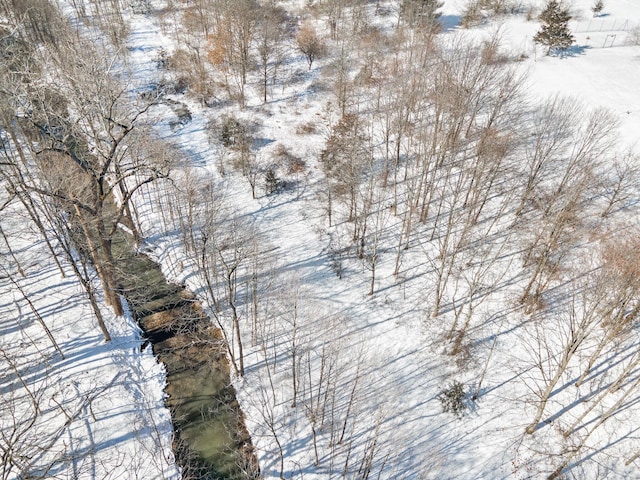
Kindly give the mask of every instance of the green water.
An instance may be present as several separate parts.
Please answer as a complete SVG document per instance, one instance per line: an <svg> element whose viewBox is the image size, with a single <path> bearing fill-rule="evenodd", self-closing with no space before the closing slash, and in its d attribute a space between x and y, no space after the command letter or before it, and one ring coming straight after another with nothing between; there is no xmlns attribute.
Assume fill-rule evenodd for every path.
<svg viewBox="0 0 640 480"><path fill-rule="evenodd" d="M237 449L241 444L241 439L239 435L232 433L237 420L237 410L234 406L235 395L232 389L224 382L224 372L212 372L205 368L200 368L172 376L171 381L172 386L178 391L182 391L182 395L174 397L169 401L184 417L178 419L182 437L194 451L198 452L201 459L207 463L214 466L218 474L228 478L238 478L234 472L238 460ZM193 391L193 395L187 394L186 391Z"/></svg>
<svg viewBox="0 0 640 480"><path fill-rule="evenodd" d="M237 429L240 414L233 389L229 384L229 371L221 352L196 345L165 350L162 342L158 346L160 359L167 365L168 399L167 404L172 411L181 437L209 468L215 470L217 478L245 478L239 472L237 464L241 459L239 450L246 438Z"/></svg>
<svg viewBox="0 0 640 480"><path fill-rule="evenodd" d="M182 287L167 283L158 265L146 256L134 254L129 240L123 236L113 245L117 264L121 272L119 280L125 296L134 314L147 334L153 339L155 334L159 334L161 339L154 346L154 352L165 365L167 374L167 405L171 411L177 436L187 445L190 466L198 469L203 478L236 480L250 478L238 465L256 461L254 457L248 458L243 446L250 444L230 380L229 368L224 353L224 348L214 330L209 328L210 322L196 303L192 302ZM150 332L145 329L145 320L149 320L151 314L163 311L163 319L173 325L165 327L154 326L155 330Z"/></svg>

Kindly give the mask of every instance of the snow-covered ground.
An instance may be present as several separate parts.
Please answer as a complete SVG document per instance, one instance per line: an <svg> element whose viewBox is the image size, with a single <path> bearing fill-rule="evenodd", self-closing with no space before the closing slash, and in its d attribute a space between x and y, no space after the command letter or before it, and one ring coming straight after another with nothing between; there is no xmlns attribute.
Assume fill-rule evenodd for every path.
<svg viewBox="0 0 640 480"><path fill-rule="evenodd" d="M498 21L506 42L514 54L521 53L529 57L521 63L527 73L529 90L532 98L543 98L553 94L569 96L592 107L602 107L611 110L620 120L619 130L623 144L629 147L637 147L640 128L640 98L638 94L637 81L640 76L640 57L637 44L633 46L633 37L637 39L640 26L640 3L629 0L605 2L604 15L594 18L591 9L592 1L570 2L570 12L574 18L569 23L576 42L565 57L545 56L543 49L534 45L532 39L539 27L538 21L508 20L502 24Z"/></svg>
<svg viewBox="0 0 640 480"><path fill-rule="evenodd" d="M28 472L34 478L137 478L179 478L171 447L173 432L170 417L164 405L164 367L157 363L150 348L141 352L140 330L129 315L116 318L104 304L101 309L112 337L109 343L105 342L83 290L69 267L64 265L64 277L54 262L37 229L21 209L11 207L4 210L0 221L8 243L3 240L0 276L0 363L2 370L0 385L0 445L2 479L25 478L16 474ZM43 325L49 329L51 339Z"/></svg>
<svg viewBox="0 0 640 480"><path fill-rule="evenodd" d="M258 97L248 96L248 108L236 115L259 124L258 136L268 140L259 154L267 158L279 143L310 165L300 189L252 200L246 180L227 178L228 202L236 214L252 219L277 269L286 279L285 296L297 296L296 311L300 318L296 331L318 362L323 346L332 345L341 380L335 388L344 401L336 407L343 416L349 398L355 398L350 412L354 422L342 425L355 433L351 444L331 444L329 429L320 433L319 452L320 465L316 467L309 407L290 408L292 375L289 366L269 366L269 354L257 347L246 353L247 376L235 382L265 477L279 476L278 443L284 448L284 477L325 478L341 476L348 460L356 466L350 475L363 478L368 456L376 448L371 474L386 478L539 478L559 464L559 453L571 448L544 429L532 437L522 435L533 414L531 382L535 375L531 362L531 332L519 327L522 313L512 307L517 292L504 289L502 302L486 302L478 312L468 359L458 360L444 354L441 319L429 319L430 295L410 259L399 277L393 276L394 248L387 248L380 258L375 294L367 297L369 272L356 262L347 263L345 278L338 280L328 255L330 231L319 193L321 175L316 164L330 122L335 122L322 89L309 88L317 79L323 63L318 61L302 81L271 91L271 101L262 107ZM521 60L519 66L526 75L527 98L533 103L554 94L571 95L589 108L609 107L620 120L621 152L636 145L640 128L640 96L636 87L640 72L640 46L622 45L625 36L640 20L640 7L632 2L610 2L601 21L626 23L612 48L600 48L600 32L575 33L579 45L564 57L547 56L530 41L539 24L520 15L494 18L471 30L470 36L488 36L499 29L504 47ZM603 431L591 449L572 463L575 478L634 478L637 467L622 465L636 447L632 412L622 412L613 428L619 434ZM219 168L219 152L208 148L204 118L219 116L215 109L203 109L190 102L194 121L174 133L166 129L165 134L215 173ZM443 411L437 395L455 379L473 391L484 368L490 372L482 385L480 398L461 421ZM176 268L183 256L179 243L167 236L156 244L167 273L199 290L201 286L191 271ZM287 299L273 327L285 342L292 342L291 298ZM551 400L549 429L555 429L552 415L582 398L577 390ZM571 11L581 26L592 19L587 0L573 3ZM446 2L443 20L456 24L462 2ZM318 126L318 133L301 136L296 129L310 122ZM154 29L141 17L134 31L150 32ZM302 73L305 65L300 59L289 67ZM595 22L582 28L605 29ZM325 460L338 452L335 465ZM383 220L391 225L399 221L391 216ZM269 393L269 382L274 382L277 391ZM157 42L159 37L134 41ZM455 28L443 35L457 35ZM175 45L167 38L167 50ZM629 425L625 434L620 425Z"/></svg>
<svg viewBox="0 0 640 480"><path fill-rule="evenodd" d="M398 281L392 274L393 254L382 255L376 294L368 298L368 272L352 264L344 279L337 278L327 257L328 226L317 196L319 173L312 167L301 190L252 200L246 183L238 179L230 181L228 202L238 214L247 215L256 223L278 266L300 290L298 312L302 320L299 334L317 339L314 349L325 339L336 345L344 385L337 386L346 399L357 374L359 379L352 414L364 427L362 437L355 443L351 462L362 462L372 439L377 437L376 468L381 468L382 478L503 478L536 476L548 460L532 453L534 445L554 451L537 436L533 441L521 435L531 416L526 389L517 380L529 366L521 360L528 354L517 347L523 334L509 328L518 324L501 305L484 305L481 313L486 319L477 330L472 364L460 368L451 357L444 356L438 321L429 320L425 285L419 281ZM514 54L526 56L521 68L527 72L531 99L556 93L571 94L589 106L604 106L619 114L625 144L637 142L639 96L634 94L638 69L638 47L586 48L566 57L546 57L530 43L538 24L519 17L503 17L473 31L473 35L496 30L498 24ZM309 422L301 408L293 412L288 404L291 376L286 368L274 372L279 390L272 398L265 398L265 356L258 348L246 355L250 374L236 382L265 476L278 476L277 451L272 427L285 450L285 475L330 476L325 464L315 470ZM273 142L262 150L264 155L279 142L313 166L323 143L323 135L297 136L296 127L312 121L322 129L331 113L326 111L326 97L307 88L314 79L313 74L301 83L282 88L266 107L257 108L260 99L249 97L247 116L261 123L259 135ZM482 398L462 422L440 413L439 390L453 378L473 387L485 361L492 363ZM203 118L216 113L189 102L195 120L179 130L164 132L200 164L217 171L219 161L208 145ZM188 270L180 272L181 247L158 244L167 271L199 288ZM133 40L134 48L150 66L147 46L161 39L158 27L141 18L135 31L146 34ZM632 5L614 5L621 10L606 9L607 19L628 19L630 29L640 17ZM612 476L630 476L632 471L611 462ZM575 469L592 478L597 473L588 461ZM574 5L572 13L589 17L588 4ZM444 14L455 18L459 7L450 1L445 7ZM498 333L502 333L491 357L487 354ZM323 444L320 457L331 449L341 449ZM167 38L166 49L175 46ZM334 465L334 474L343 467Z"/></svg>
<svg viewBox="0 0 640 480"><path fill-rule="evenodd" d="M194 118L184 126L171 126L172 113L165 104L155 108L157 134L175 143L196 172L210 171L224 191L228 211L252 224L259 233L264 264L273 267L273 301L261 310L261 338L272 340L273 352L261 348L249 338L249 311L244 311L246 377L233 379L265 478L278 478L282 447L284 478L338 478L348 466L352 478L544 478L560 463L576 439L562 440L560 414L584 398L582 390L560 387L547 406L546 425L533 435L523 435L535 412L534 326L523 326L521 309L516 306L517 279L476 310L467 356L449 356L443 334L452 315L451 309L434 319L430 315L432 296L422 274L419 244L405 253L399 276L394 276L396 239L385 240L376 274L375 295L368 296L370 273L361 261L346 261L344 278L337 278L330 254L336 231L350 225L328 226L318 156L337 113L327 106L327 94L321 87L321 69L328 60L319 59L308 73L305 60L292 48L292 60L281 73L291 81L271 90L269 103L261 105L258 85L250 83L244 112L231 107L203 107L189 98L172 97L186 104ZM52 399L66 394L75 399L68 412L83 411L68 434L85 439L86 448L101 452L94 464L77 466L83 479L88 468L123 478L176 477L168 449L170 434L166 411L160 407L163 377L150 352L138 352L138 333L128 320L109 318L114 337L112 344L104 346L95 326L77 320L88 317L84 303L71 301L80 294L49 262L29 266L26 278L14 277L31 295L68 359L62 361L32 317L28 326L19 323L27 308L7 282L2 297L3 338L12 349L18 339L55 369L45 390ZM632 0L605 0L604 16L592 19L590 0L576 0L570 5L577 44L566 56L547 56L530 41L540 24L523 14L494 17L465 33L472 37L501 32L504 47L521 60L517 65L526 75L527 98L533 103L556 93L574 97L588 108L608 107L619 120L620 152L636 147L640 136L640 46L628 45L626 39L640 23L640 3ZM280 143L308 164L296 187L267 197L259 184L257 199L253 199L247 180L232 174L219 178L221 150L210 147L206 124L224 111L258 124L256 136L263 140L258 155L268 161ZM569 478L638 478L637 461L623 465L640 447L637 401L629 401L628 407L600 429L583 452L570 464ZM202 284L185 254L180 235L164 232L154 193L147 190L139 205L149 242L168 276L203 295ZM171 52L177 44L160 26L157 15L132 15L127 57L140 85L157 82L161 75L155 61L161 48ZM469 408L462 420L443 412L438 395L455 380L472 393L486 368L477 403L466 399ZM336 397L334 427L314 433L313 399L327 393ZM292 376L289 356L296 341L302 364L299 405L291 407ZM450 28L440 35L456 35L463 1L446 0L442 20ZM25 258L47 258L32 250L44 247L24 236L12 247L24 250ZM326 388L318 379L323 359L334 367ZM379 218L393 232L401 220L390 212ZM504 263L495 283L509 279L510 264ZM307 2L281 2L285 7L301 11ZM316 124L316 133L299 134L301 125ZM85 402L97 391L90 412ZM539 8L544 1L523 2Z"/></svg>

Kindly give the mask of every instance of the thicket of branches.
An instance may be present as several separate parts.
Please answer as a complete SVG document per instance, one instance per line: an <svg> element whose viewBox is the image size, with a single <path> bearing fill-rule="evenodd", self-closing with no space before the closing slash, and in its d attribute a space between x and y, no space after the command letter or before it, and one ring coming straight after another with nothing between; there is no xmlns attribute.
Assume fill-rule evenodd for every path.
<svg viewBox="0 0 640 480"><path fill-rule="evenodd" d="M627 211L635 206L638 181L636 158L616 151L615 118L604 110L591 111L573 99L553 97L540 104L530 104L524 95L525 83L514 60L501 51L498 37L474 43L459 37L445 41L421 23L421 8L427 9L429 22L437 21L437 3L403 2L396 30L384 32L371 28L362 2L333 1L319 3L291 42L291 27L285 31L279 51L294 57L295 52L285 46L297 47L311 69L321 55L334 108L325 126L327 140L317 159L324 175L322 196L331 242L328 249L338 276L344 275L346 265L360 262L371 275L369 294L375 296L380 258L394 259L396 277L422 264L418 275L426 284L428 316L439 318L448 353L463 356L472 340L469 333L482 321L478 313L486 300L500 297L520 305L522 327L540 374L525 380L536 406L525 434L535 433L549 408L549 397L578 361L582 362L579 385L586 414L576 414L566 438L582 438L558 466L558 473L583 450L593 429L584 437L577 433L585 419L598 409L611 408L599 417L603 422L616 413L616 403L606 395L592 397L583 382L600 383L605 375L622 375L609 385L634 387L635 364L627 368L614 367L632 344L627 334L635 323L640 299L636 293L615 291L623 278L612 279L606 258L621 247L603 240L618 231ZM259 271L267 249L254 233L215 246L215 230L255 232L256 227L241 226L219 207L223 202L210 196L212 179L205 179L190 203L175 199L176 218L195 218L181 225L187 246L205 281L210 303L223 318L227 309L233 321L228 331L238 372L243 372L242 337L263 349L266 363L272 348L261 332L274 321L261 305L271 304L277 267ZM289 335L291 344L281 353L291 364L292 392L286 401L300 406L299 383L305 376L300 352L314 351L303 335L304 323L298 316L281 329ZM246 106L244 89L250 78L259 78L258 42L250 37L246 54L226 63L223 84L230 88L228 73L236 76L235 89L240 107ZM592 292L593 272L606 272L611 291L599 297L598 306L587 306L577 292ZM252 285L245 295L238 295L240 281L229 282L229 265ZM243 334L236 316L244 303L251 327ZM277 415L262 408L265 423L276 437ZM315 454L318 412L309 415ZM620 316L613 329L606 325L613 310ZM610 366L594 375L591 368L600 361ZM475 399L488 372L484 370L477 382ZM211 27L203 14L199 26L205 33ZM262 101L268 103L268 82L264 82ZM219 8L228 23L239 21ZM271 82L286 84L285 72ZM213 69L204 78L222 79ZM559 325L548 327L549 318L558 319ZM629 269L634 260L623 254ZM228 264L225 248L234 260Z"/></svg>
<svg viewBox="0 0 640 480"><path fill-rule="evenodd" d="M3 37L2 125L5 132L2 179L50 240L49 225L59 233L52 246L67 245L68 257L75 258L69 231L81 230L109 304L119 311L109 244L117 226L124 223L141 239L135 204L153 202L166 232L179 232L185 253L182 266L194 269L200 293L223 336L235 376L245 376L247 351L255 352L261 363L260 397L252 407L262 434L272 437L277 475L287 474L282 405L291 405L305 420L314 466L327 472L346 472L362 479L385 467L386 447L377 441L382 419L360 407L367 352L346 353L336 338L338 313L317 319L299 278L284 273L260 226L239 213L224 194L229 167L248 180L255 198L259 177L271 171L269 194L277 194L280 181L298 182L308 163L318 164L318 207L326 213L327 251L338 277L364 270L368 295L375 296L380 283L403 282L408 271L424 285L424 323L440 335L449 355L465 356L487 303L514 304L516 314L508 327L518 330L529 353L517 378L529 392L523 438L543 428L546 417L554 414L564 437L548 453L560 456L550 477L557 476L588 449L596 431L637 397L638 371L634 335L640 308L635 235L624 223L636 210L639 176L637 155L616 151L614 115L556 95L535 105L524 95L526 84L516 60L501 50L498 36L473 42L460 35L438 36L438 2L392 2L397 20L387 32L374 26L371 16L382 12L362 0L327 0L294 12L273 2L200 0L167 8L161 20L177 41L175 50L158 59L167 92L189 95L216 114L226 100L235 104L237 116L209 124L219 171L203 174L193 167L168 175L173 160L149 144L142 120L156 98L134 97L106 74L110 51L94 56L70 38L58 38L56 28L25 28L25 15L4 4L4 14L14 22ZM323 147L314 158L298 158L283 144L269 164L251 137L261 127L247 121L258 97L263 105L297 80L286 62L303 65L299 74L322 77L328 105L321 125L300 125L299 136L325 132ZM551 400L559 387L575 388L580 402L566 411ZM481 398L481 386L490 376L491 346L476 381L474 399ZM127 24L112 22L112 44L122 40ZM379 277L382 259L393 265L393 279ZM638 452L624 452L626 462L637 462ZM123 20L122 10L114 7L108 17ZM290 386L283 392L274 387L283 381ZM89 299L95 287L86 282ZM52 74L64 80L51 84Z"/></svg>
<svg viewBox="0 0 640 480"><path fill-rule="evenodd" d="M128 86L112 75L117 49L126 36L125 22L111 22L110 16L121 13L115 1L110 7L103 2L84 3L103 27L114 27L107 42L98 30L77 30L56 4L47 0L0 1L0 162L2 254L0 260L3 284L9 283L10 290L2 292L17 299L18 311L7 310L2 329L19 332L30 341L18 346L7 341L2 333L0 364L7 375L0 384L0 433L1 478L52 478L71 468L76 476L100 474L109 479L112 474L85 446L88 438L73 439L72 430L92 416L91 404L117 381L104 379L105 388L84 389L86 384L71 391L65 373L50 367L52 353L42 346L42 339L27 332L28 322L24 317L35 320L57 354L63 359L68 352L58 344L55 332L50 331L50 314L41 313L25 284L38 276L15 241L21 228L34 228L62 276L71 274L82 288L77 300L91 308L85 322L100 332L106 342L111 340L102 301L119 317L124 314L119 279L123 273L114 262L114 242L118 229L125 228L139 241L142 237L133 200L141 186L168 176L173 163L170 149L159 149L143 118L155 99L133 97ZM131 477L144 477L146 467L131 463ZM157 428L144 415L145 407L140 406L145 429ZM135 448L161 449L161 444L147 445L142 439ZM121 451L116 454L123 457L106 459L115 463L129 461ZM167 458L156 458L154 464L166 467ZM18 222L15 212L26 217ZM19 311L26 307L29 313Z"/></svg>

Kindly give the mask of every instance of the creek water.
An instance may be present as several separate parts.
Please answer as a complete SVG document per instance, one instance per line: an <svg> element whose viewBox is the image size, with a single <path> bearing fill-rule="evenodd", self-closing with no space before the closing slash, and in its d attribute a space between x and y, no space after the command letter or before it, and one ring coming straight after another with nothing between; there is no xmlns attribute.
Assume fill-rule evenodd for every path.
<svg viewBox="0 0 640 480"><path fill-rule="evenodd" d="M135 318L139 323L159 360L165 364L167 379L167 405L171 412L176 436L174 447L177 462L182 469L183 477L188 478L192 473L195 478L239 480L258 477L257 463L230 378L229 367L220 333L213 325L197 301L182 287L167 282L159 266L148 257L134 252L132 240L123 233L112 244L119 275L119 284Z"/></svg>

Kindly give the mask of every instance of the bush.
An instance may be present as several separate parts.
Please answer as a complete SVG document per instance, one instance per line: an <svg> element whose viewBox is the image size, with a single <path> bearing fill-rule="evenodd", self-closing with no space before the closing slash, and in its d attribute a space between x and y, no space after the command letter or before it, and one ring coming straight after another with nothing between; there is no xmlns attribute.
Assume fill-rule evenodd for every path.
<svg viewBox="0 0 640 480"><path fill-rule="evenodd" d="M280 181L275 172L273 168L269 168L266 172L265 177L265 188L267 195L272 194L278 190L280 185Z"/></svg>
<svg viewBox="0 0 640 480"><path fill-rule="evenodd" d="M470 28L477 25L481 23L483 19L483 17L478 0L471 0L463 9L462 13L461 22L461 28Z"/></svg>
<svg viewBox="0 0 640 480"><path fill-rule="evenodd" d="M251 141L247 126L241 123L235 117L231 116L223 119L223 123L220 127L218 139L225 147L240 151L249 150Z"/></svg>
<svg viewBox="0 0 640 480"><path fill-rule="evenodd" d="M316 133L316 125L313 121L308 121L308 122L298 125L296 129L296 134L299 135L306 135Z"/></svg>
<svg viewBox="0 0 640 480"><path fill-rule="evenodd" d="M306 162L293 154L282 144L278 144L274 150L273 157L277 164L285 168L288 175L304 173L306 166Z"/></svg>
<svg viewBox="0 0 640 480"><path fill-rule="evenodd" d="M453 414L459 419L463 417L467 406L464 400L466 395L463 384L457 381L455 381L446 388L442 389L438 397L443 407L443 412Z"/></svg>
<svg viewBox="0 0 640 480"><path fill-rule="evenodd" d="M167 56L164 65L171 77L177 79L176 86L176 93L181 90L195 96L199 100L203 102L210 98L214 95L214 84L209 79L201 65L198 64L198 58L188 51L178 48L171 54Z"/></svg>
<svg viewBox="0 0 640 480"><path fill-rule="evenodd" d="M591 8L594 17L596 17L600 16L604 7L604 3L603 0L596 0Z"/></svg>

